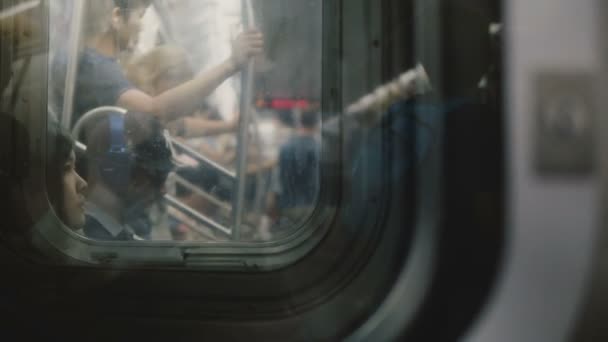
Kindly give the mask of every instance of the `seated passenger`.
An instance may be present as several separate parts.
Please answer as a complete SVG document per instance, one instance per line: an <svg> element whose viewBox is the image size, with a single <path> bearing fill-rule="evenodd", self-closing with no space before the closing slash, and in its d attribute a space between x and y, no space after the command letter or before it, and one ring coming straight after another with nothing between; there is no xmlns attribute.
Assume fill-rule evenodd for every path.
<svg viewBox="0 0 608 342"><path fill-rule="evenodd" d="M27 129L12 116L0 113L0 188L4 189L7 196L3 214L8 223L7 228L24 236L29 233L29 229L42 220L46 219L46 214L34 218L27 208L26 190L24 185L25 179L28 175L29 145L29 135ZM85 221L84 203L87 184L75 171L75 155L73 149L74 143L71 137L67 134L56 124L51 124L48 133L46 167L46 191L51 207L58 218L69 228L73 230L82 229Z"/></svg>
<svg viewBox="0 0 608 342"><path fill-rule="evenodd" d="M85 5L84 30L84 45L80 54L74 98L74 114L72 125L87 111L102 106L120 106L128 110L151 114L164 123L171 121L182 115L187 115L189 109L194 108L201 99L206 97L228 78L238 72L251 56L261 53L263 46L263 36L257 31L248 31L238 36L233 45L232 55L222 63L190 81L153 96L136 88L127 80L117 58L125 51L132 49L139 32L141 18L150 0L87 0ZM53 88L56 103L62 103L67 63L67 55L60 53L55 59L53 66L54 79L58 81Z"/></svg>
<svg viewBox="0 0 608 342"><path fill-rule="evenodd" d="M85 192L87 188L87 184L79 175L76 171L76 159L74 151L74 141L71 136L64 132L59 125L55 123L51 123L49 131L49 137L47 141L47 153L46 177L47 193L51 204L55 213L64 224L71 229L75 230L79 230L83 228L85 223Z"/></svg>
<svg viewBox="0 0 608 342"><path fill-rule="evenodd" d="M113 114L95 124L88 139L87 153L90 190L87 205L87 220L84 230L86 236L93 239L108 241L124 241L150 239L152 224L148 210L155 204L162 200L165 191L164 186L168 174L172 168L171 150L168 142L163 135L159 122L147 114L129 112L124 116L120 114Z"/></svg>

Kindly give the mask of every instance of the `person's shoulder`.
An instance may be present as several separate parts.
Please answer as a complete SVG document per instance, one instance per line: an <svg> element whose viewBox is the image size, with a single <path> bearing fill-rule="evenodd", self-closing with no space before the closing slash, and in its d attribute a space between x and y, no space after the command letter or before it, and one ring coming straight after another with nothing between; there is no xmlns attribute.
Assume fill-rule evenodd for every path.
<svg viewBox="0 0 608 342"><path fill-rule="evenodd" d="M318 144L316 140L313 136L303 135L299 136L295 136L290 139L286 145L289 149L301 151L302 150L306 150L315 148Z"/></svg>
<svg viewBox="0 0 608 342"><path fill-rule="evenodd" d="M87 48L82 51L80 58L80 64L81 72L93 71L94 70L106 75L109 74L122 74L122 70L119 63L116 59L105 56L91 48Z"/></svg>
<svg viewBox="0 0 608 342"><path fill-rule="evenodd" d="M86 237L96 240L106 241L108 240L112 240L113 238L109 231L101 224L102 223L92 216L87 214L86 217L85 224L83 230Z"/></svg>
<svg viewBox="0 0 608 342"><path fill-rule="evenodd" d="M279 152L279 157L280 159L284 159L292 155L297 151L298 147L298 143L295 137L291 137L282 145L281 146Z"/></svg>
<svg viewBox="0 0 608 342"><path fill-rule="evenodd" d="M295 136L291 136L283 143L282 147L287 148L291 147L296 144L296 141L297 137Z"/></svg>

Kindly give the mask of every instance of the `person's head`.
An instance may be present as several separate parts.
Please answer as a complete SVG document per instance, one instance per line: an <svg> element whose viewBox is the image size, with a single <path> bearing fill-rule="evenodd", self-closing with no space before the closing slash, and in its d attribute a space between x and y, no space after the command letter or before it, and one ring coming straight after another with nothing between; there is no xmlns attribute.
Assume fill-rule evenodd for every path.
<svg viewBox="0 0 608 342"><path fill-rule="evenodd" d="M127 78L137 87L151 96L156 96L187 81L191 80L194 76L194 71L186 52L182 49L175 46L166 45L157 47L133 61L127 69Z"/></svg>
<svg viewBox="0 0 608 342"><path fill-rule="evenodd" d="M149 0L88 0L86 3L86 9L84 21L84 33L85 39L89 40L102 35L111 34L114 40L115 45L118 51L128 50L133 48L137 40L141 27L141 18L150 3Z"/></svg>
<svg viewBox="0 0 608 342"><path fill-rule="evenodd" d="M291 128L295 127L295 125L294 114L292 110L278 110L276 116L277 114L277 119L283 126Z"/></svg>
<svg viewBox="0 0 608 342"><path fill-rule="evenodd" d="M164 193L164 184L168 174L172 168L172 156L169 143L163 134L160 123L149 114L130 112L123 116L117 113L112 114L96 123L91 132L87 141L87 156L89 168L88 173L92 189L100 184L116 195L117 199L122 200L125 207L136 204L146 206L153 205Z"/></svg>
<svg viewBox="0 0 608 342"><path fill-rule="evenodd" d="M49 130L49 138L47 142L47 152L46 175L47 193L51 204L55 212L65 225L72 229L76 230L82 228L85 222L85 213L84 208L87 183L80 177L76 171L75 164L74 142L72 138L60 128L58 124L52 123Z"/></svg>
<svg viewBox="0 0 608 342"><path fill-rule="evenodd" d="M317 111L313 110L306 110L301 113L300 118L300 123L301 127L312 130L316 129L319 123L319 115Z"/></svg>

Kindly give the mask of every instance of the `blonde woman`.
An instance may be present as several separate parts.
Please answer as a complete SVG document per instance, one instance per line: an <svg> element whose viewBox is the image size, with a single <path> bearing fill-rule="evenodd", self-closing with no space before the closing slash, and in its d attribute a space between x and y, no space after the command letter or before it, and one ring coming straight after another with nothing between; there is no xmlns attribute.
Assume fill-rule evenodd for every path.
<svg viewBox="0 0 608 342"><path fill-rule="evenodd" d="M151 96L157 96L181 84L191 81L196 75L185 51L179 47L167 45L157 47L140 57L135 59L127 68L127 79L133 84ZM238 122L238 116L229 122L210 118L211 110L200 101L181 108L183 112L174 114L181 119L168 122L167 126L173 135L185 138L195 138L232 132L236 129Z"/></svg>

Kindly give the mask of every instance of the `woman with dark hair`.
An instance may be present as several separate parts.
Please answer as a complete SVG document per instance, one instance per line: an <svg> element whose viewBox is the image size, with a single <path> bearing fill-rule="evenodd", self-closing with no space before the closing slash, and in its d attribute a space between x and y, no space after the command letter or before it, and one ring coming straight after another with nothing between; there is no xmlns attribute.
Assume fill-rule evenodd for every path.
<svg viewBox="0 0 608 342"><path fill-rule="evenodd" d="M62 222L71 229L76 230L83 228L85 221L85 198L84 193L87 187L87 183L80 177L76 171L75 164L74 141L69 135L64 132L58 124L52 124L49 131L48 150L46 168L46 180L48 197L53 209Z"/></svg>

